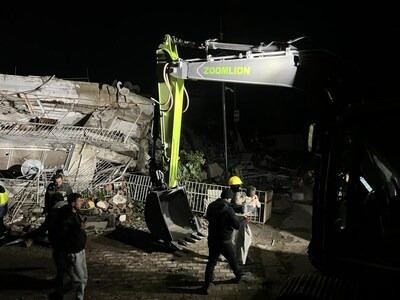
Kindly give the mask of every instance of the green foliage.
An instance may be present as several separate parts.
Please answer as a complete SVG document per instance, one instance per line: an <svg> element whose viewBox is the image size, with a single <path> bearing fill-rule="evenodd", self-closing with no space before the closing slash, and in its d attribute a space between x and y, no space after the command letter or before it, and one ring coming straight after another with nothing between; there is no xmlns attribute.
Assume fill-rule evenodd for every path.
<svg viewBox="0 0 400 300"><path fill-rule="evenodd" d="M180 182L187 181L204 182L207 178L207 174L203 171L206 160L203 153L197 150L196 151L180 150L180 157L178 166L178 170L177 179Z"/></svg>

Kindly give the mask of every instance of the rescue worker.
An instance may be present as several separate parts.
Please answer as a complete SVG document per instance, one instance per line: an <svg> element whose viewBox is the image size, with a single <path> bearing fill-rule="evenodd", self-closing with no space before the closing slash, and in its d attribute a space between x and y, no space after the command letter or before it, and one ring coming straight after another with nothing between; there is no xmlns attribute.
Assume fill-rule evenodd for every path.
<svg viewBox="0 0 400 300"><path fill-rule="evenodd" d="M62 246L62 242L60 239L59 233L60 229L58 228L60 220L59 221L58 215L60 208L68 204L65 202L63 197L60 193L56 192L53 196L55 203L53 207L49 211L43 224L39 229L41 235L45 235L46 232L48 232L48 238L53 251L52 253L54 262L56 267L56 276L54 280L54 286L60 288L63 284L63 280L65 272L66 267L65 258L65 252Z"/></svg>
<svg viewBox="0 0 400 300"><path fill-rule="evenodd" d="M55 202L54 206L49 210L44 221L40 227L29 232L24 235L25 243L29 245L33 243L34 240L44 238L47 234L50 245L53 249L53 258L56 268L56 276L53 281L55 287L62 287L65 270L65 255L63 250L60 246L62 241L60 241L59 231L61 231L57 228L58 224L58 213L60 208L67 205L62 194L57 192L53 195L53 199Z"/></svg>
<svg viewBox="0 0 400 300"><path fill-rule="evenodd" d="M222 192L220 197L208 206L205 217L208 221L208 241L209 253L208 260L205 272L205 280L203 288L203 293L208 294L213 286L214 274L214 270L221 254L226 258L232 270L236 277L236 282L240 282L244 279L244 275L239 266L232 243L232 233L235 228L236 230L248 223L249 219L243 217L240 219L235 213L230 203L234 193L230 188L226 188Z"/></svg>
<svg viewBox="0 0 400 300"><path fill-rule="evenodd" d="M245 200L245 196L240 192L241 185L243 184L242 180L237 176L231 176L228 183L230 188L233 192L234 194L231 203L231 205L236 213L243 213L243 208L242 204Z"/></svg>
<svg viewBox="0 0 400 300"><path fill-rule="evenodd" d="M75 293L75 299L83 300L88 278L85 249L87 239L86 230L88 226L86 220L81 217L80 212L83 202L80 194L76 193L71 193L68 197L68 205L65 205L58 209L57 218L55 221L54 235L56 238L57 250L60 255L60 259L64 259L64 264L59 271L64 272L69 276L70 281L65 283L61 286L58 286L56 290L49 295L50 299L63 299L65 294L66 294L72 289ZM58 274L62 280L63 274Z"/></svg>
<svg viewBox="0 0 400 300"><path fill-rule="evenodd" d="M0 239L4 238L6 231L6 227L4 223L4 217L7 213L8 209L8 192L5 188L3 183L1 181L0 184Z"/></svg>
<svg viewBox="0 0 400 300"><path fill-rule="evenodd" d="M252 236L250 227L246 224L237 230L233 230L232 235L232 243L238 262L242 264L249 264L251 260L247 259L248 252L251 242L251 236ZM239 176L232 176L229 180L228 184L233 192L234 193L231 205L236 214L241 215L247 213L245 204L247 196L241 192L241 187L243 183Z"/></svg>
<svg viewBox="0 0 400 300"><path fill-rule="evenodd" d="M45 197L45 202L44 213L47 214L52 207L53 207L55 203L54 199L52 199L52 196L57 192L63 195L65 201L67 201L67 197L73 192L71 186L67 183L65 183L63 179L63 175L60 173L58 173L54 176L53 181L48 186L46 190Z"/></svg>

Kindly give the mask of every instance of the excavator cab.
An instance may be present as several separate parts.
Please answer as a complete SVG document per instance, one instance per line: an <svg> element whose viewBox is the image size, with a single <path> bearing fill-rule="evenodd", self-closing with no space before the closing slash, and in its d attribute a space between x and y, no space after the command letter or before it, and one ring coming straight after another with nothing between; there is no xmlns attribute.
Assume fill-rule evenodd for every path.
<svg viewBox="0 0 400 300"><path fill-rule="evenodd" d="M397 215L400 208L400 162L398 154L398 147L393 142L393 133L399 129L398 116L400 112L400 106L396 104L371 103L352 107L340 114L329 138L326 149L321 152L322 156L321 165L319 169L314 193L313 226L312 238L309 250L309 254L313 262L322 269L335 271L336 268L346 269L352 278L364 278L376 280L400 277L400 260L398 259L400 227L400 221ZM364 270L355 276L353 271Z"/></svg>
<svg viewBox="0 0 400 300"><path fill-rule="evenodd" d="M400 113L400 106L396 103L378 102L351 106L340 113L328 131L323 136L318 146L313 148L319 155L320 160L317 164L313 197L312 236L309 246L308 253L311 262L320 272L316 274L303 275L290 278L281 289L278 300L297 299L397 299L400 292L398 284L400 277L400 261L398 257L400 246L400 222L397 215L400 208L399 201L400 162L398 154L398 146L392 142L399 127L398 117Z"/></svg>

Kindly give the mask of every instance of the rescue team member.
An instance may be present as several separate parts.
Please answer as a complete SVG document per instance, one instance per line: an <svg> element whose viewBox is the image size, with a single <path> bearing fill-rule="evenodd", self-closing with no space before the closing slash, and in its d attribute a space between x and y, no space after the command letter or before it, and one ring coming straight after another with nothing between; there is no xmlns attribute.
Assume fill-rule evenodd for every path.
<svg viewBox="0 0 400 300"><path fill-rule="evenodd" d="M39 235L45 235L46 231L48 232L48 238L53 251L52 252L53 258L56 268L56 276L54 280L54 285L58 288L62 286L66 267L65 264L65 251L63 248L63 242L60 238L58 225L59 219L58 215L60 208L69 204L64 201L63 195L57 192L53 195L53 199L55 202L54 206L50 209L47 215L43 224L39 228Z"/></svg>
<svg viewBox="0 0 400 300"><path fill-rule="evenodd" d="M214 270L217 264L218 259L221 254L226 258L232 270L236 277L236 282L240 282L244 279L244 275L238 264L232 242L232 232L234 229L238 229L248 223L250 219L244 218L240 219L235 213L230 203L231 200L234 194L230 188L227 188L222 191L220 198L209 204L205 217L208 221L208 241L209 253L208 260L205 272L205 280L203 288L203 293L208 294L213 286L214 274Z"/></svg>
<svg viewBox="0 0 400 300"><path fill-rule="evenodd" d="M63 196L65 201L67 201L67 199L68 195L72 193L73 191L71 187L68 183L65 183L63 179L63 175L60 173L58 173L54 176L53 181L48 186L46 190L45 197L45 203L44 212L46 215L53 206L54 206L55 202L52 198L55 193L61 193Z"/></svg>
<svg viewBox="0 0 400 300"><path fill-rule="evenodd" d="M242 227L238 230L233 230L232 237L232 241L234 249L238 262L245 264L250 262L247 257L249 248L251 243L251 232L250 227L247 225ZM234 194L231 205L235 213L242 214L246 214L251 211L246 210L253 207L247 205L247 196L240 191L241 187L243 183L241 179L237 176L231 176L228 183ZM247 189L252 189L253 187L251 186ZM255 211L255 207L254 209L251 213ZM253 202L252 198L251 200L252 204Z"/></svg>
<svg viewBox="0 0 400 300"><path fill-rule="evenodd" d="M8 192L3 185L3 183L0 183L0 239L4 238L6 231L6 227L4 223L4 217L7 213L8 209Z"/></svg>
<svg viewBox="0 0 400 300"><path fill-rule="evenodd" d="M53 250L53 258L56 268L57 273L54 282L55 287L59 287L62 285L65 272L65 266L63 250L60 246L59 235L59 230L57 227L58 218L58 214L59 210L62 206L67 205L62 194L57 192L53 195L53 199L55 202L54 206L49 210L44 221L40 227L29 232L24 235L25 241L26 244L30 244L38 238L46 236L47 232L48 239Z"/></svg>
<svg viewBox="0 0 400 300"><path fill-rule="evenodd" d="M234 194L231 203L231 205L236 213L243 213L243 207L242 203L245 201L245 197L240 191L241 186L243 183L241 179L237 176L233 176L229 179L228 183L230 187Z"/></svg>
<svg viewBox="0 0 400 300"><path fill-rule="evenodd" d="M83 203L80 193L73 193L68 196L68 204L58 209L57 220L55 225L58 229L59 233L57 241L57 245L64 255L65 263L64 267L67 274L70 278L70 282L68 282L49 295L51 299L63 299L64 295L68 293L72 289L74 290L76 298L80 300L84 299L84 292L87 284L88 276L85 249L87 238L85 230L88 226L86 220L83 221L79 213Z"/></svg>

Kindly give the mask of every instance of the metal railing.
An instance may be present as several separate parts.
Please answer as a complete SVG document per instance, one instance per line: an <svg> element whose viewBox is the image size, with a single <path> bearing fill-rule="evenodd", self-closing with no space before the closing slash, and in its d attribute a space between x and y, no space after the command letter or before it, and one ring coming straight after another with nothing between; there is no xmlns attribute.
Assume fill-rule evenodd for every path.
<svg viewBox="0 0 400 300"><path fill-rule="evenodd" d="M109 143L113 144L116 143L127 146L132 142L127 139L127 134L118 130L112 130L100 128L60 125L35 123L19 122L2 122L0 125L0 135L10 140L23 140L27 138L32 139L32 138L50 140L60 141L96 143Z"/></svg>
<svg viewBox="0 0 400 300"><path fill-rule="evenodd" d="M219 198L221 193L223 189L229 187L227 186L187 181L184 184L185 188L192 211L200 213L205 213L207 208L209 204ZM260 200L261 206L260 208L256 208L255 212L249 214L251 221L258 223L264 223L270 219L271 215L272 204L273 190L263 191L257 190L256 194ZM245 189L241 189L241 193L245 194Z"/></svg>
<svg viewBox="0 0 400 300"><path fill-rule="evenodd" d="M131 174L125 181L101 182L97 182L90 186L87 185L72 185L73 190L84 194L89 192L94 195L106 197L111 197L120 192L126 197L128 201L134 201L145 202L148 194L151 189L151 183L150 176ZM216 200L220 196L222 189L228 187L221 185L185 181L184 185L191 210L195 213L204 214L209 203ZM44 206L44 193L45 189L44 180L37 183L30 184L31 180L19 180L18 189L22 191L18 193L14 193L10 201L15 209L23 204L35 203L40 206ZM252 222L261 223L265 223L271 217L272 199L273 194L272 190L266 191L261 191L257 190L256 193L261 203L261 207L256 209L254 213L250 214L250 218ZM38 203L34 199L24 200L18 198L19 193L26 195L35 193L41 198ZM13 186L11 190L16 190L16 185L17 181L13 180L7 180L6 185ZM29 192L24 192L20 189L25 189L29 187ZM106 189L106 185L112 185L112 189ZM85 188L81 189L84 186Z"/></svg>
<svg viewBox="0 0 400 300"><path fill-rule="evenodd" d="M150 192L151 188L151 181L150 176L138 175L131 175L129 178L127 191L127 196L132 200L145 202L148 193Z"/></svg>
<svg viewBox="0 0 400 300"><path fill-rule="evenodd" d="M183 185L185 188L191 210L196 213L205 214L208 204L220 197L222 189L229 186L185 181ZM151 181L149 176L143 175L131 175L126 182L113 183L115 187L114 190L114 194L121 190L122 190L126 196L128 200L143 202L145 202L147 195L151 189ZM257 190L256 194L259 198L262 207L256 209L255 213L249 214L251 221L258 223L265 223L271 216L272 200L273 194L272 190L264 191ZM110 192L100 188L104 193L105 196L110 196ZM241 193L244 193L245 189L242 189Z"/></svg>

